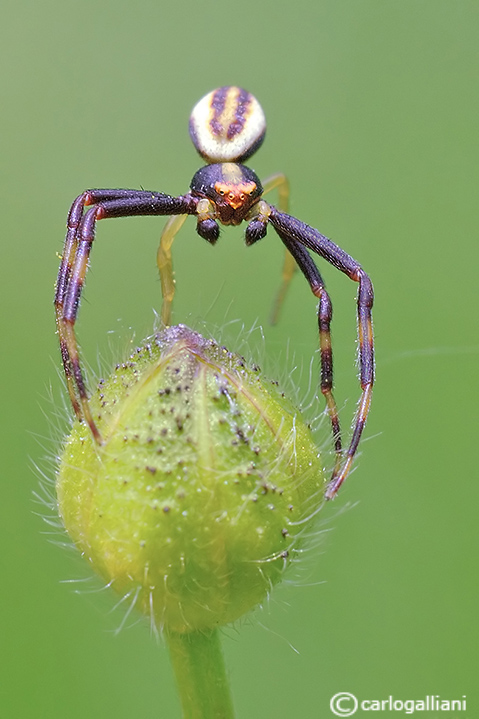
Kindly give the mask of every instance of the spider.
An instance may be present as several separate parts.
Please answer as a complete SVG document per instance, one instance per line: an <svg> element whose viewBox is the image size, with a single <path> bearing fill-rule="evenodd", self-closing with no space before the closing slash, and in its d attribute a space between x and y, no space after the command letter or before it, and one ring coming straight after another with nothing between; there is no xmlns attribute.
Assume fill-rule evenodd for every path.
<svg viewBox="0 0 479 719"><path fill-rule="evenodd" d="M369 412L374 376L374 354L372 323L373 287L368 275L354 259L316 229L287 214L288 184L284 175L278 174L271 177L262 185L255 172L243 164L262 144L266 129L265 117L259 102L248 92L232 85L215 90L203 97L193 109L189 124L190 135L196 149L207 164L198 170L191 181L189 193L176 197L158 192L130 189L88 189L75 199L68 214L67 231L56 285L55 306L59 340L69 396L77 418L87 423L96 442L101 445L102 439L91 413L74 328L98 219L139 215L170 215L161 237L157 258L163 297L161 318L165 326L169 324L175 287L172 268L171 247L175 236L188 215L196 216L196 232L213 246L219 238L219 223L235 226L246 220L245 241L249 247L266 236L268 225L272 225L286 248L282 285L275 306L275 318L296 267L301 270L318 300L318 314L320 358L320 385L331 423L335 454L335 465L324 496L333 499L350 471ZM323 258L358 284L357 304L359 345L359 372L362 391L347 452L343 452L338 410L333 394L333 365L330 330L332 306L322 278L309 251ZM279 191L279 209L262 199L264 194L275 188Z"/></svg>

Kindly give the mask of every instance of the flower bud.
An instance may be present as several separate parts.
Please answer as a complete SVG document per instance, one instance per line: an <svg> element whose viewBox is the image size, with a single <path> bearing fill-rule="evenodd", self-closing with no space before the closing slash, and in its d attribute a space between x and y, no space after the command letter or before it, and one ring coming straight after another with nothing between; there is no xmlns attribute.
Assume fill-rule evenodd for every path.
<svg viewBox="0 0 479 719"><path fill-rule="evenodd" d="M90 404L104 443L95 444L85 424L76 422L63 450L57 480L58 505L66 530L93 567L119 594L134 597L136 608L149 615L158 628L173 632L205 631L235 620L260 603L282 576L299 546L309 519L321 505L325 486L318 453L310 432L299 413L272 383L262 379L256 366L247 367L245 360L181 325L167 329L149 339L126 363L118 365L108 380L100 382Z"/></svg>

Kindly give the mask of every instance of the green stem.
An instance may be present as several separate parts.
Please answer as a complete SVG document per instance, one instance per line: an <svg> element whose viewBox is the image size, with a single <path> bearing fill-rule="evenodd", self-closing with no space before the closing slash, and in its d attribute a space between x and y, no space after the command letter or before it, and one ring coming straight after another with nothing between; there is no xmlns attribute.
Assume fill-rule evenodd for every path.
<svg viewBox="0 0 479 719"><path fill-rule="evenodd" d="M176 678L182 706L184 719L233 719L234 715L229 685L226 675L223 657L218 630L206 632L193 631L185 634L169 633L166 637L169 647L171 659Z"/></svg>

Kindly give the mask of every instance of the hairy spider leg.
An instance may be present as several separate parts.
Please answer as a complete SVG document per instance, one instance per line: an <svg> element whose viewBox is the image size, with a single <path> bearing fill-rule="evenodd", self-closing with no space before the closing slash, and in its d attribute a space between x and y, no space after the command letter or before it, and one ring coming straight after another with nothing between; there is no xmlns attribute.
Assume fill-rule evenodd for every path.
<svg viewBox="0 0 479 719"><path fill-rule="evenodd" d="M280 287L274 300L270 316L270 322L273 326L277 323L281 309L294 273L297 268L296 261L289 250L285 249L284 261L282 271L282 282ZM272 190L278 188L278 206L281 211L287 213L289 210L289 199L290 193L289 182L286 176L282 173L278 173L269 177L264 181L263 186L264 190L263 195Z"/></svg>
<svg viewBox="0 0 479 719"><path fill-rule="evenodd" d="M313 228L293 217L279 211L272 207L269 220L282 239L287 238L292 244L299 243L320 256L359 284L357 300L359 351L360 383L362 391L357 412L354 419L353 432L344 463L339 470L334 470L325 494L326 499L333 499L350 471L369 412L374 376L374 343L372 325L373 287L370 279L359 263L329 239Z"/></svg>
<svg viewBox="0 0 479 719"><path fill-rule="evenodd" d="M138 194L138 191L123 189L107 190L87 190L75 199L71 206L67 220L67 229L56 286L55 298L54 302L56 315L57 331L58 331L62 358L69 396L75 413L78 419L82 418L81 408L75 393L75 384L72 367L67 349L65 326L61 321L66 291L70 281L74 259L78 244L77 232L83 216L83 212L85 207L101 201L123 198ZM145 191L145 196L152 194Z"/></svg>
<svg viewBox="0 0 479 719"><path fill-rule="evenodd" d="M333 359L330 326L332 318L332 304L319 271L307 250L301 245L294 242L283 232L276 228L278 234L286 247L288 252L304 275L308 282L313 293L318 299L318 319L320 354L320 385L322 394L325 398L329 417L331 422L335 454L335 464L333 472L333 476L339 473L342 461L342 442L338 408L332 391L333 385Z"/></svg>
<svg viewBox="0 0 479 719"><path fill-rule="evenodd" d="M162 232L157 255L157 265L159 270L162 295L161 321L163 326L169 326L171 322L172 305L176 289L172 261L172 254L171 250L175 237L185 222L187 215L169 218ZM263 195L277 188L279 197L278 205L282 211L287 212L289 197L289 184L285 175L279 173L269 177L263 184ZM296 263L290 253L286 249L283 271L283 285L275 301L272 316L272 323L276 322L280 306L286 293L287 287L296 267Z"/></svg>
<svg viewBox="0 0 479 719"><path fill-rule="evenodd" d="M101 436L91 413L89 402L80 362L78 348L74 328L89 261L91 248L95 236L96 222L100 219L131 216L195 214L197 200L188 195L175 198L161 193L130 190L92 190L85 193L73 203L62 260L59 272L55 302L58 328L63 362L69 391L73 407L78 418L86 421L97 443L101 443ZM94 205L83 213L83 208L88 205Z"/></svg>
<svg viewBox="0 0 479 719"><path fill-rule="evenodd" d="M175 282L173 269L171 248L176 235L183 225L188 215L173 216L169 218L163 230L160 238L160 242L157 254L157 263L160 275L161 288L162 294L161 321L163 326L168 327L171 323L171 317L172 305L175 293Z"/></svg>

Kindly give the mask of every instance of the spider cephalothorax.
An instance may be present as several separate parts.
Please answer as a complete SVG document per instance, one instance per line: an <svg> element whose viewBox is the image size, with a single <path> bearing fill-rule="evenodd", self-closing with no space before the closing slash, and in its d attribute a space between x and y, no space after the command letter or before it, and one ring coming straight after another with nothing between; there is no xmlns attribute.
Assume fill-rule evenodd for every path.
<svg viewBox="0 0 479 719"><path fill-rule="evenodd" d="M209 200L209 210L212 219L218 219L223 225L239 225L243 220L247 219L252 207L256 204L263 193L263 189L260 180L252 170L243 165L235 163L214 163L201 168L194 176L190 185L192 196Z"/></svg>
<svg viewBox="0 0 479 719"><path fill-rule="evenodd" d="M237 225L246 221L245 242L250 246L266 235L268 225L272 225L286 248L283 283L276 305L276 313L296 267L301 270L318 300L318 320L321 366L320 385L331 421L336 457L335 467L326 492L326 498L333 498L350 471L369 411L374 375L372 319L373 289L369 277L354 259L316 229L287 214L288 184L283 174L274 175L262 184L254 171L243 164L260 146L265 136L266 126L263 109L251 94L240 88L230 86L220 88L203 97L193 109L189 125L190 135L198 152L207 164L195 173L186 195L174 197L158 192L129 189L94 189L83 192L73 203L69 212L67 232L56 286L55 305L60 345L69 394L76 416L89 425L93 438L101 445L102 439L91 413L79 357L74 327L98 219L139 215L171 215L162 234L157 258L163 294L162 319L165 325L169 325L174 291L171 248L175 236L188 215L196 216L198 234L213 245L219 237L219 225ZM331 302L323 281L309 251L317 254L359 284L357 299L361 396L348 451L343 454L338 412L332 391L333 371L330 329L332 314ZM279 209L263 200L263 196L276 187L279 192Z"/></svg>

